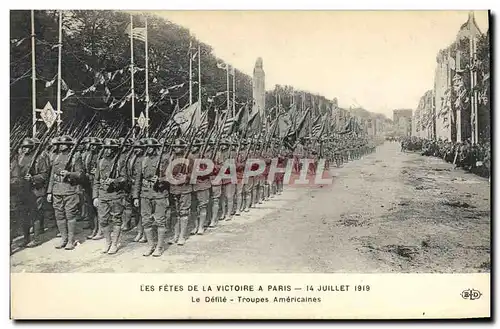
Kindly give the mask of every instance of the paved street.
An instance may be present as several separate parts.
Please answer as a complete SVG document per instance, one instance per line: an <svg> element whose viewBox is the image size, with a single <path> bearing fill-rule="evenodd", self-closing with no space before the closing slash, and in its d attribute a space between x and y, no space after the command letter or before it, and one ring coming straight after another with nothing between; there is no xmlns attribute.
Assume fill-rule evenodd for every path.
<svg viewBox="0 0 500 329"><path fill-rule="evenodd" d="M321 188L285 187L284 193L230 222L224 222L216 229L203 236L191 237L185 246L170 246L160 258L142 257L145 245L132 242L135 230L125 236L124 245L115 256L100 255L104 241L84 241L84 231L79 234L81 244L73 251L54 250L57 239L53 239L34 249L21 250L10 257L13 272L278 272L364 273L387 272L490 272L490 193L488 180L459 170L439 159L426 157L411 153L400 153L399 144L386 142L375 153L333 169L334 183Z"/></svg>

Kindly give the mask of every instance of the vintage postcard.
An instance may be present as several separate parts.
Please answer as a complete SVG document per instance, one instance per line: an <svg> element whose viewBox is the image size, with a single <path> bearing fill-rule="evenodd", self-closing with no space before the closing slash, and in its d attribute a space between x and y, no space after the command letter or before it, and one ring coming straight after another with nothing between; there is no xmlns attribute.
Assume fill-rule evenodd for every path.
<svg viewBox="0 0 500 329"><path fill-rule="evenodd" d="M10 266L12 319L444 319L490 317L491 221L491 66L490 11L175 11L67 10L10 10Z"/></svg>

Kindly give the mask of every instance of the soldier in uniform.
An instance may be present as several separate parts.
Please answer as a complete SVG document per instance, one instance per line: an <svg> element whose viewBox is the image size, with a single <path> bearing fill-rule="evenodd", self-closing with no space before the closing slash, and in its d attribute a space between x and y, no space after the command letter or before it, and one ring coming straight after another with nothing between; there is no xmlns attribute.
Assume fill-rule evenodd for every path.
<svg viewBox="0 0 500 329"><path fill-rule="evenodd" d="M235 198L237 182L235 185L229 178L222 181L223 185L223 189L225 193L224 196L226 201L227 207L227 216L223 216L228 221L232 220L235 213ZM230 140L230 147L227 151L225 159L226 161L230 159L236 163L236 157L238 145L234 140ZM226 174L230 174L230 170L229 167L226 171ZM232 176L235 173L231 173Z"/></svg>
<svg viewBox="0 0 500 329"><path fill-rule="evenodd" d="M83 165L81 157L74 154L72 160L70 157L70 149L75 143L73 139L69 136L62 136L55 142L58 146L58 152L53 162L47 192L47 198L48 202L52 202L55 213L56 222L62 239L55 249L63 249L70 250L74 249L75 243L75 236L76 222L80 215L80 189L79 184L81 181L83 173Z"/></svg>
<svg viewBox="0 0 500 329"><path fill-rule="evenodd" d="M264 173L260 174L255 177L255 181L254 188L252 192L252 199L254 204L262 204L263 202L264 178L265 180ZM254 157L260 159L264 161L263 154L263 144L260 140L256 143L255 148L255 152Z"/></svg>
<svg viewBox="0 0 500 329"><path fill-rule="evenodd" d="M278 151L277 153L278 159L277 166L281 169L285 169L286 167L286 158L284 155L284 151L283 146L279 143L277 143L275 147ZM284 177L285 173L281 172L280 172L276 174L276 193L280 196L283 191L283 187Z"/></svg>
<svg viewBox="0 0 500 329"><path fill-rule="evenodd" d="M169 244L173 244L177 242L177 245L184 245L187 238L187 229L191 207L192 187L190 183L190 176L192 171L193 157L185 154L186 148L185 142L181 139L176 139L172 145L173 153L170 159L170 164L176 159L183 158L188 159L190 165L178 164L171 168L173 178L176 180L170 183L170 192L173 197L174 204L172 205L176 215L174 222L174 237L169 242ZM185 175L185 180L182 182L182 175Z"/></svg>
<svg viewBox="0 0 500 329"><path fill-rule="evenodd" d="M242 176L242 184L243 188L242 193L242 211L249 212L249 208L252 207L252 193L254 189L255 181L255 176L248 176L245 171ZM247 147L247 151L244 151L243 158L245 164L248 159L254 157L253 144L251 141ZM253 164L251 169L249 170L253 171L257 170L258 166L257 164ZM245 170L245 166L243 169Z"/></svg>
<svg viewBox="0 0 500 329"><path fill-rule="evenodd" d="M136 177L142 169L142 163L144 158L145 150L145 146L148 141L147 137L146 139L143 139L135 141L133 146L134 150L133 154L131 156L127 165L127 176L131 178L131 183L132 189L131 193L133 199L135 199L134 190L137 182ZM133 215L136 219L137 223L137 234L134 239L134 243L135 242L147 243L146 235L144 233L144 226L143 226L140 208L140 201L137 207L134 200L134 207L132 211Z"/></svg>
<svg viewBox="0 0 500 329"><path fill-rule="evenodd" d="M97 210L94 206L92 200L92 194L97 164L99 158L100 148L102 146L102 142L99 138L91 137L87 141L87 147L83 155L83 163L85 176L83 185L85 206L86 211L85 214L85 220L89 223L92 230L91 234L86 238L95 240L102 239L103 235L99 227L97 215Z"/></svg>
<svg viewBox="0 0 500 329"><path fill-rule="evenodd" d="M42 213L40 224L42 233L44 232L46 227L52 228L56 226L55 221L54 211L51 204L47 202L46 194L46 190L50 173L51 164L50 155L47 150L42 150L38 160L37 161L41 162L45 162L47 167L46 179L44 189L45 187L45 192L42 197L37 197L37 210ZM37 138L32 138L36 146L39 147L41 141Z"/></svg>
<svg viewBox="0 0 500 329"><path fill-rule="evenodd" d="M221 141L219 145L219 149L213 148L210 153L214 166L214 168L210 178L211 184L211 197L212 209L211 220L209 226L211 229L217 226L219 219L219 211L221 208L223 214L225 214L224 205L225 205L224 198L222 198L222 180L217 178L224 161L223 153L227 148L227 141Z"/></svg>
<svg viewBox="0 0 500 329"><path fill-rule="evenodd" d="M47 181L50 169L49 166L48 158L42 154L36 159L32 159L35 155L35 141L31 138L25 138L22 143L18 161L20 177L24 178L25 189L22 190L26 192L22 195L22 199L25 204L25 209L27 208L29 215L23 218L23 230L25 242L27 247L34 247L40 244L39 235L43 233L44 229L43 227L44 207L45 202ZM33 227L34 238L30 242L30 228ZM33 170L30 172L31 161L35 161Z"/></svg>
<svg viewBox="0 0 500 329"><path fill-rule="evenodd" d="M226 178L221 180L222 187L221 194L221 210L222 214L221 216L221 220L231 220L233 215L232 210L233 212L234 190L234 186L231 182L231 179ZM224 161L231 158L231 150L233 142L228 138L221 143L220 160ZM229 168L227 168L225 174L229 174Z"/></svg>
<svg viewBox="0 0 500 329"><path fill-rule="evenodd" d="M209 223L207 223L207 208L210 197L210 189L211 185L210 178L211 174L207 174L202 176L198 176L194 185L193 183L193 197L196 201L196 207L194 215L195 221L195 225L191 233L193 235L197 234L199 235L203 235L205 231L205 225ZM201 140L197 140L193 143L191 153L194 158L205 158L205 156L201 154L201 147L203 144ZM198 171L202 170L206 170L207 166L202 162L197 169ZM192 179L189 176L188 179Z"/></svg>
<svg viewBox="0 0 500 329"><path fill-rule="evenodd" d="M235 187L235 210L234 214L237 216L240 216L240 214L243 209L245 201L244 194L244 184L245 186L244 177L244 172L246 159L245 158L245 154L248 147L249 146L246 140L243 139L241 142L241 145L239 154L236 154L234 160L235 158L236 167L237 183Z"/></svg>
<svg viewBox="0 0 500 329"><path fill-rule="evenodd" d="M105 238L105 246L101 253L108 254L114 254L118 251L121 232L122 218L124 210L124 196L123 192L127 182L125 165L116 161L117 153L119 149L119 145L116 140L107 138L103 144L103 156L98 162L93 189L93 204L98 210L99 224Z"/></svg>
<svg viewBox="0 0 500 329"><path fill-rule="evenodd" d="M129 189L122 190L124 197L125 203L125 207L123 215L122 224L122 231L126 232L132 229L132 220L134 215L133 199ZM119 145L124 145L123 150L120 156L119 162L125 166L126 177L127 181L127 186L131 186L132 177L129 176L128 164L133 152L132 146L133 142L130 138L126 140L123 137L118 140Z"/></svg>
<svg viewBox="0 0 500 329"><path fill-rule="evenodd" d="M159 153L161 145L155 138L147 138L141 147L147 148L140 168L136 173L134 180L134 186L132 190L134 207L139 207L140 204L142 224L148 243L147 249L142 256L151 256L158 257L162 255L164 251L164 247L167 230L167 220L170 216L170 211L168 185L167 177L168 161L168 156Z"/></svg>

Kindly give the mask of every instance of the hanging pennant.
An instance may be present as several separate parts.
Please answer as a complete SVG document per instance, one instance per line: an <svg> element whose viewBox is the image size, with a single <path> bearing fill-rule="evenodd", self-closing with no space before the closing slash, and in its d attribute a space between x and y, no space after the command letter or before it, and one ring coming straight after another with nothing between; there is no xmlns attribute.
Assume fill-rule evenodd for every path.
<svg viewBox="0 0 500 329"><path fill-rule="evenodd" d="M75 92L73 90L69 89L68 90L65 97L61 100L64 101L71 96L75 94Z"/></svg>

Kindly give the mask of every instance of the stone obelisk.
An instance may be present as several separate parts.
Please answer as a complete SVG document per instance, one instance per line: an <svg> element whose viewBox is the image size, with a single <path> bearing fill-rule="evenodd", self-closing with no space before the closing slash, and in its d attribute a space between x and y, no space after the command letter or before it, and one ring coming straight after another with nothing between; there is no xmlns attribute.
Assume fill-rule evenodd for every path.
<svg viewBox="0 0 500 329"><path fill-rule="evenodd" d="M265 74L263 68L263 60L259 57L256 62L253 73L253 106L252 113L256 113L254 112L259 110L261 118L264 118L265 112Z"/></svg>

